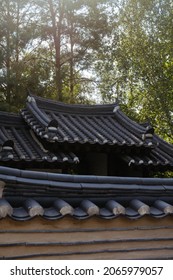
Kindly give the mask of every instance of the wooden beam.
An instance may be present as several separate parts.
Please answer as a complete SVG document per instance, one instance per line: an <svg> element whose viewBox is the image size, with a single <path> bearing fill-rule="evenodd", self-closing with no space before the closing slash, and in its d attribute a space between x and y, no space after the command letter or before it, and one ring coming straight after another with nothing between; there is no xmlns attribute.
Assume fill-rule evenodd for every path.
<svg viewBox="0 0 173 280"><path fill-rule="evenodd" d="M1 199L3 195L4 185L5 187L5 182L0 180L0 197Z"/></svg>

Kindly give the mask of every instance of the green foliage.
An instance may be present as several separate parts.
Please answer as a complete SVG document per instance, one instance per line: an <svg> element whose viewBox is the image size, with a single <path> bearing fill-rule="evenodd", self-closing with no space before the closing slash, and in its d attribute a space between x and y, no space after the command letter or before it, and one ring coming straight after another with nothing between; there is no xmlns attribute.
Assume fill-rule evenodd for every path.
<svg viewBox="0 0 173 280"><path fill-rule="evenodd" d="M143 1L141 0L130 0L126 1L120 1L116 19L112 19L112 37L111 44L104 45L103 51L100 55L101 59L97 63L97 71L99 72L101 79L100 87L104 101L117 100L122 104L124 109L129 115L134 116L140 121L150 120L159 134L167 140L173 142L173 130L172 126L173 116L173 63L172 65L173 57L173 3L169 0L162 1L152 0Z"/></svg>
<svg viewBox="0 0 173 280"><path fill-rule="evenodd" d="M106 36L108 27L107 16L104 10L104 5L106 1L100 0L91 1L75 0L71 1L65 0L50 0L46 1L42 0L33 1L19 0L9 0L5 1L1 0L0 23L0 42L1 46L0 53L0 91L2 95L3 102L8 104L7 108L10 110L19 109L23 104L26 97L27 88L38 95L50 97L67 102L81 102L82 99L88 102L90 93L93 87L93 80L88 76L88 72L92 74L96 54L102 46L104 36Z"/></svg>
<svg viewBox="0 0 173 280"><path fill-rule="evenodd" d="M160 1L156 0L119 0L115 1L97 0L50 0L46 1L42 0L0 0L1 7L0 14L0 110L11 110L16 111L23 106L28 89L40 96L48 97L71 103L78 102L114 102L118 100L125 112L131 117L140 122L151 121L157 132L165 139L173 142L173 130L172 125L173 115L173 4L171 0Z"/></svg>

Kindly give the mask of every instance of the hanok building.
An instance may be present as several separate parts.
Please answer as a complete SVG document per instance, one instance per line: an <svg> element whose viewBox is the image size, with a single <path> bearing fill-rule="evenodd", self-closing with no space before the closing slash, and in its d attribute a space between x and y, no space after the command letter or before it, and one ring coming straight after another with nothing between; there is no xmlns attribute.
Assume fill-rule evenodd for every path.
<svg viewBox="0 0 173 280"><path fill-rule="evenodd" d="M71 105L53 101L34 96L28 96L25 108L18 114L0 112L0 224L0 259L160 259L173 258L173 179L153 177L159 171L173 170L173 146L165 142L154 133L154 129L150 124L140 125L130 119L122 112L117 104L105 105Z"/></svg>

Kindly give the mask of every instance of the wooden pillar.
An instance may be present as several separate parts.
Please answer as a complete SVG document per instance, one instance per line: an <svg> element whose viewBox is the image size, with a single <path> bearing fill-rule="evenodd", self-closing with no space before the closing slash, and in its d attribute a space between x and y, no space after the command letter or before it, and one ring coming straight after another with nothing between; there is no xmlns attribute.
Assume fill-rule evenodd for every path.
<svg viewBox="0 0 173 280"><path fill-rule="evenodd" d="M1 181L0 182L0 197L1 199L3 195L4 185L5 187L5 182Z"/></svg>

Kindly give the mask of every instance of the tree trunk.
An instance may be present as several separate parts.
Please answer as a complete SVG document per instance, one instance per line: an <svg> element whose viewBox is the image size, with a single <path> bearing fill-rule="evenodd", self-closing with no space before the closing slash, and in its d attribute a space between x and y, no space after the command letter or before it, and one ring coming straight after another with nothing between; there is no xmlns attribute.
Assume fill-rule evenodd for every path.
<svg viewBox="0 0 173 280"><path fill-rule="evenodd" d="M74 100L74 37L73 39L74 33L74 29L73 16L71 11L70 14L70 100L72 104Z"/></svg>
<svg viewBox="0 0 173 280"><path fill-rule="evenodd" d="M20 3L21 2L17 1L17 12L16 27L16 62L15 60L16 64L15 71L16 71L15 76L16 76L15 87L15 93L18 100L19 94L19 66L18 68L19 64L19 21L20 13L19 15L20 11Z"/></svg>
<svg viewBox="0 0 173 280"><path fill-rule="evenodd" d="M61 66L61 42L62 26L62 22L64 11L64 6L63 1L59 0L59 20L57 24L56 19L56 12L54 8L52 0L49 0L49 7L51 16L52 26L53 35L55 50L55 73L57 92L57 100L62 101L63 98L62 93L62 85Z"/></svg>
<svg viewBox="0 0 173 280"><path fill-rule="evenodd" d="M7 0L7 34L6 41L7 45L6 54L6 90L7 98L7 102L9 106L9 110L10 109L11 101L11 94L10 77L10 29L9 31L10 25L10 5L9 0Z"/></svg>

